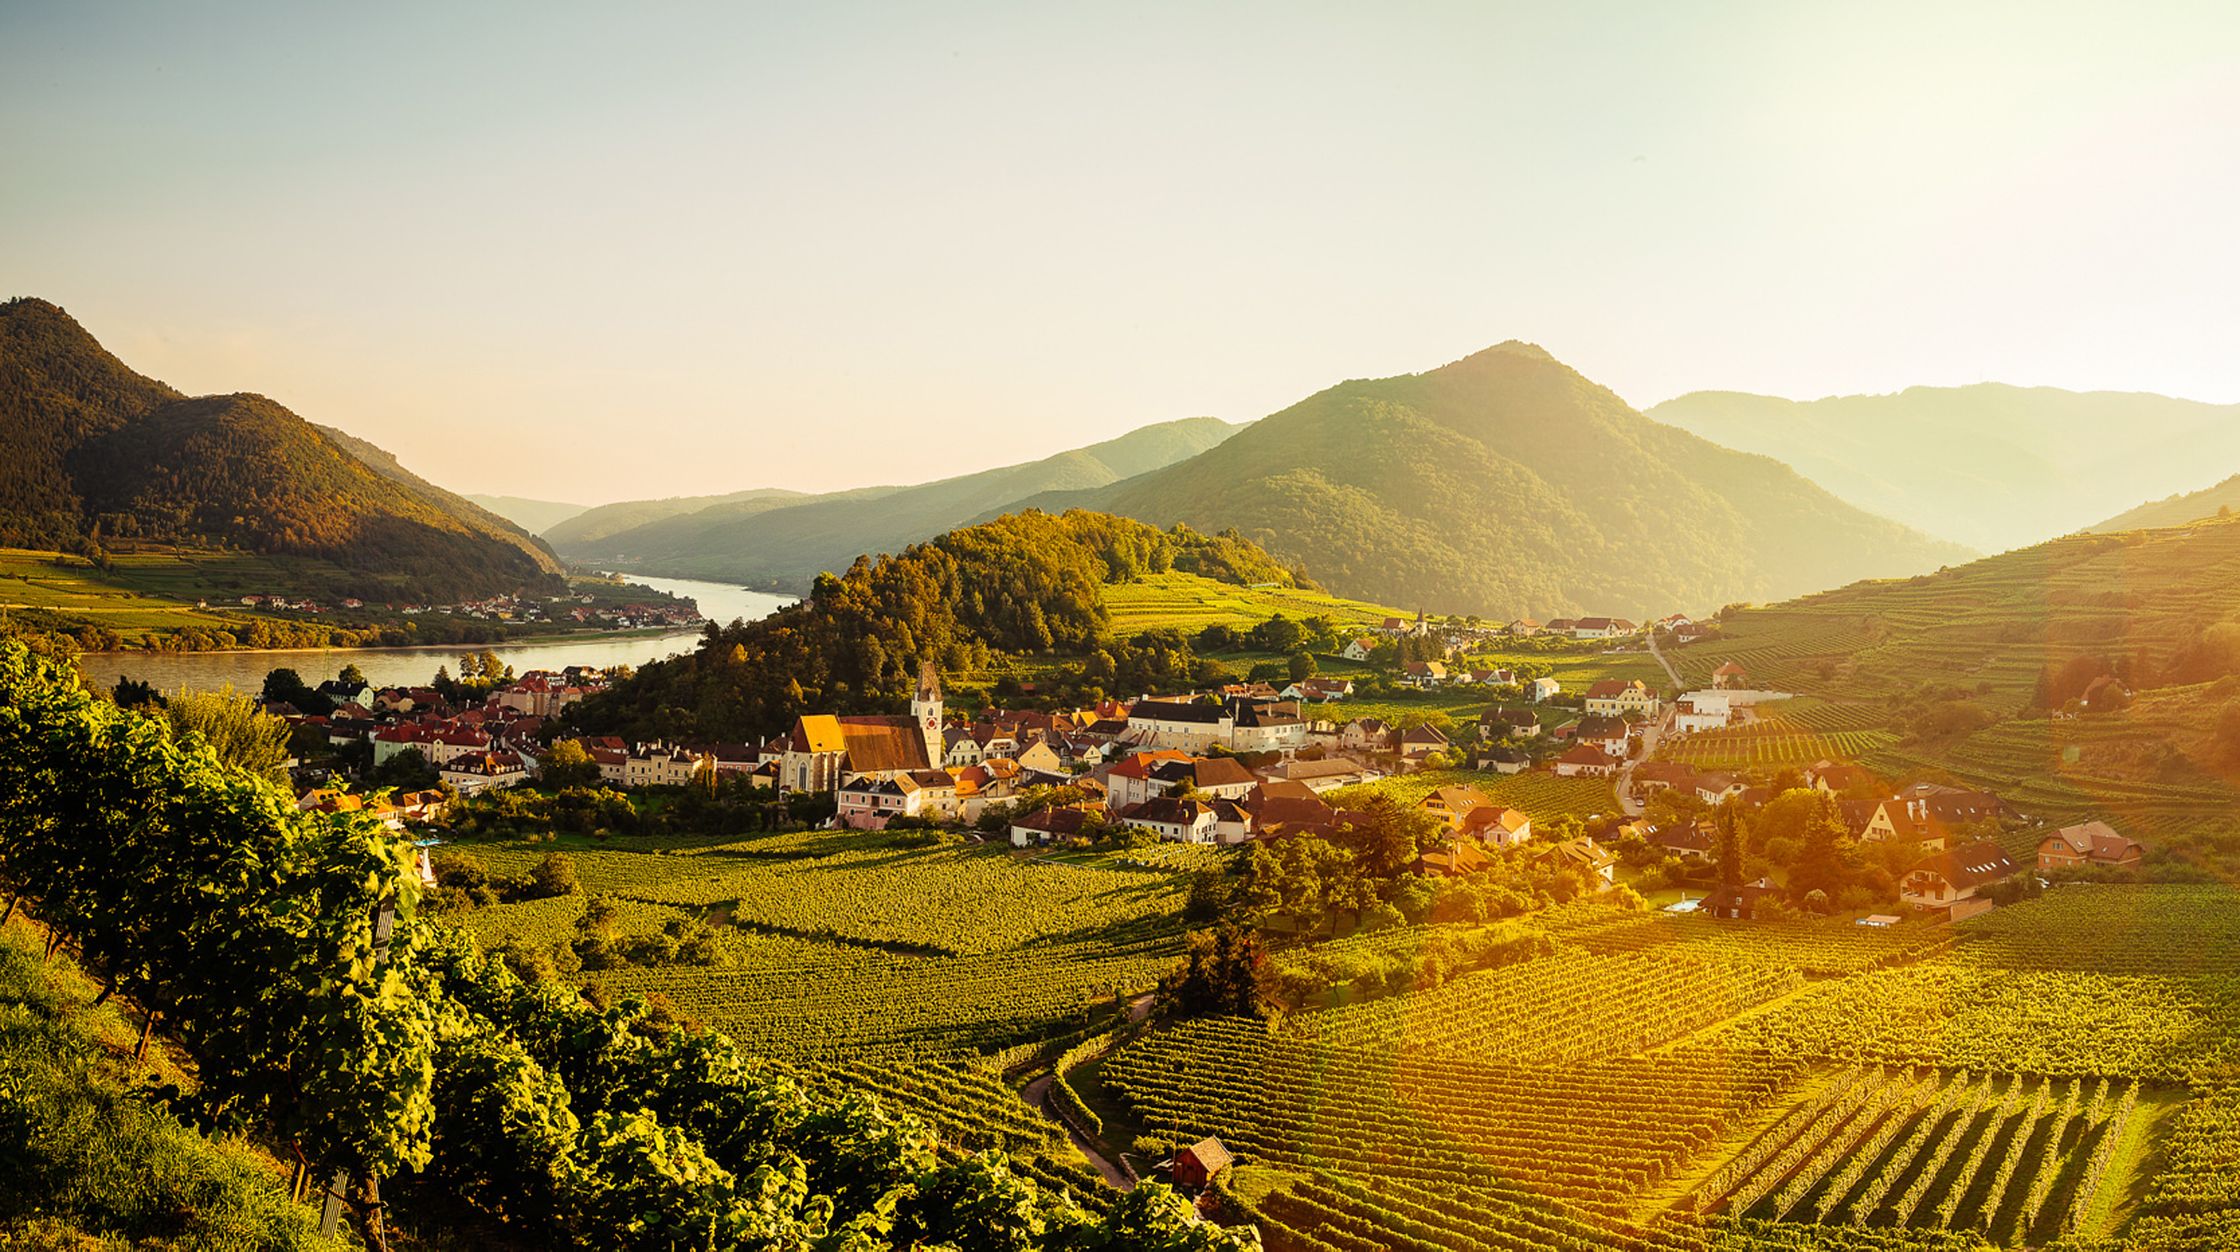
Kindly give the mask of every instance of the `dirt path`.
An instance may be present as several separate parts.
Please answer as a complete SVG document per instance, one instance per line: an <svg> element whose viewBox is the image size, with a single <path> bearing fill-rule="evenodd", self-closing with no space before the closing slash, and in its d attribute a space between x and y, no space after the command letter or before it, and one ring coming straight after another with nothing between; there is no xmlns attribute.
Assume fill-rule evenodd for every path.
<svg viewBox="0 0 2240 1252"><path fill-rule="evenodd" d="M1135 1181L1115 1163L1104 1156L1101 1147L1077 1131L1057 1110L1049 1097L1055 1075L1045 1073L1029 1082L1022 1093L1028 1103L1065 1129L1068 1136L1096 1170L1109 1184L1120 1190L1132 1190Z"/></svg>

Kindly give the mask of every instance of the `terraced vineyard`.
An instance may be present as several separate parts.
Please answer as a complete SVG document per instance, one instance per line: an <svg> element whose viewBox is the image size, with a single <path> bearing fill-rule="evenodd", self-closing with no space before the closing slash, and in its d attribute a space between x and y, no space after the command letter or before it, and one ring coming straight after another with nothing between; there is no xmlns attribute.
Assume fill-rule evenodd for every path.
<svg viewBox="0 0 2240 1252"><path fill-rule="evenodd" d="M1719 1037L1730 1048L1813 1058L2018 1071L2041 1074L2183 1081L2203 1055L2223 1050L2232 1039L2227 1001L2187 980L2062 971L2014 971L1979 967L1944 956L1899 969L1877 970L1814 985L1772 1011L1740 1022Z"/></svg>
<svg viewBox="0 0 2240 1252"><path fill-rule="evenodd" d="M1784 714L1775 714L1747 724L1726 729L1665 737L1658 747L1658 758L1688 763L1702 769L1756 770L1771 771L1786 766L1805 766L1824 759L1852 762L1892 746L1896 736L1881 729L1815 729Z"/></svg>

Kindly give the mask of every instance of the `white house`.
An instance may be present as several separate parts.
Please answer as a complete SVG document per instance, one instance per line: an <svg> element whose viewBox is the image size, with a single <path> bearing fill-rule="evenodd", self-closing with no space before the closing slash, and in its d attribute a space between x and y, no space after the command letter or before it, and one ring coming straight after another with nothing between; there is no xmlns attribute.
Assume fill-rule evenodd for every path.
<svg viewBox="0 0 2240 1252"><path fill-rule="evenodd" d="M1138 700L1129 710L1127 738L1131 741L1144 746L1200 753L1214 746L1228 744L1235 728L1235 721L1222 706L1195 702L1150 700Z"/></svg>
<svg viewBox="0 0 2240 1252"><path fill-rule="evenodd" d="M1676 700L1672 728L1675 733L1686 734L1721 729L1730 724L1733 713L1730 698L1726 692L1700 690L1684 694Z"/></svg>
<svg viewBox="0 0 2240 1252"><path fill-rule="evenodd" d="M1119 820L1124 825L1146 829L1167 840L1191 843L1210 844L1216 841L1217 816L1213 806L1200 801L1158 797L1130 807L1121 812Z"/></svg>
<svg viewBox="0 0 2240 1252"><path fill-rule="evenodd" d="M1561 687L1558 681L1550 677L1540 677L1525 685L1524 692L1528 699L1534 703L1545 702L1560 693Z"/></svg>

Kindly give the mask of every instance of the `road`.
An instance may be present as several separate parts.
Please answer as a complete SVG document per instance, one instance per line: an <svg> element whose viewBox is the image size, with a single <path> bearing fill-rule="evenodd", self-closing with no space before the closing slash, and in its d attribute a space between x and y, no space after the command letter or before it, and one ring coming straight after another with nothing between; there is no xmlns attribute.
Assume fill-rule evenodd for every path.
<svg viewBox="0 0 2240 1252"><path fill-rule="evenodd" d="M1640 816L1645 806L1634 797L1632 789L1633 773L1640 762L1652 758L1658 741L1674 715L1669 705L1660 714L1657 722L1643 731L1640 756L1629 758L1618 774L1617 789L1621 811L1628 817ZM1668 677L1675 692L1681 690L1681 681L1675 669L1659 650L1652 630L1648 637L1648 650Z"/></svg>

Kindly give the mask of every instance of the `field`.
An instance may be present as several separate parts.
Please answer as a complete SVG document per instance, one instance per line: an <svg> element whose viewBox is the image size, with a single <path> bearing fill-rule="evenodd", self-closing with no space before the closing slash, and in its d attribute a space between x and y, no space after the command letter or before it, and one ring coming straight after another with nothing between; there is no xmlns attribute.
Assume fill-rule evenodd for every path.
<svg viewBox="0 0 2240 1252"><path fill-rule="evenodd" d="M2223 1247L2240 1195L2227 1170L2240 1141L2240 1098L2228 1076L2240 1050L2240 899L2229 888L2072 888L1955 928L1912 923L1883 931L1831 922L1729 923L1574 905L1523 921L1558 940L1556 953L1420 990L1295 1014L1277 1024L1205 1019L1144 1037L1107 1062L1102 1075L1153 1137L1219 1136L1249 1161L1234 1189L1275 1249L1671 1248L1691 1249L2019 1247L2065 1237L2151 1236L2159 1247ZM1387 953L1425 942L1437 927L1339 941Z"/></svg>
<svg viewBox="0 0 2240 1252"><path fill-rule="evenodd" d="M1819 760L1856 761L1891 745L1896 738L1887 731L1871 729L1820 729L1784 713L1771 713L1751 722L1730 728L1668 737L1659 745L1658 758L1687 763L1700 769L1774 771L1786 767L1809 765Z"/></svg>
<svg viewBox="0 0 2240 1252"><path fill-rule="evenodd" d="M1217 865L1211 852L1174 847L1030 858L988 847L902 848L875 834L811 832L755 837L476 845L493 870L518 874L555 846L569 851L587 888L619 901L622 930L648 933L681 916L718 923L718 961L590 972L605 994L652 994L805 1075L861 1085L926 1116L962 1143L1006 1150L1036 1175L1108 1202L1065 1133L1020 1098L1007 1064L1123 1028L1119 1050L1072 1071L1106 1147L1153 1159L1171 1144L1217 1134L1241 1159L1225 1191L1278 1252L1478 1252L1482 1249L1945 1249L2036 1246L2069 1236L2162 1248L2210 1248L2240 1224L2240 1188L2229 1169L2240 1135L2240 897L2227 887L2067 887L1954 927L1913 922L1882 930L1830 919L1738 924L1579 902L1498 925L1554 944L1543 956L1424 983L1349 984L1276 1022L1210 1016L1126 1032L1121 1014L1177 956L1189 875ZM1320 958L1405 964L1467 924L1374 932L1278 952L1286 970ZM570 897L478 910L467 923L490 940L566 941L584 904ZM1541 818L1606 806L1601 782L1467 777ZM1451 779L1434 774L1379 783L1405 798Z"/></svg>
<svg viewBox="0 0 2240 1252"><path fill-rule="evenodd" d="M651 933L672 917L702 917L719 924L716 964L631 967L586 975L612 994L660 995L681 1014L729 1034L750 1050L812 1074L864 1086L924 1115L963 1144L1005 1147L1080 1190L1086 1166L1053 1124L1025 1104L1000 1073L1005 1050L1088 1032L1153 984L1181 951L1180 907L1191 874L1208 866L1203 855L1172 848L1027 860L991 847L900 849L876 834L811 832L740 839L618 839L608 845L531 842L466 846L495 872L521 873L556 847L571 856L585 889L618 902L622 933ZM570 896L480 908L465 923L489 944L513 938L539 947L572 939L584 897Z"/></svg>
<svg viewBox="0 0 2240 1252"><path fill-rule="evenodd" d="M195 607L199 598L230 592L230 597L289 583L266 559L248 555L178 551L114 555L109 570L98 569L82 558L50 552L0 548L0 608L43 610L73 621L114 631L130 640L156 633L186 629L233 630L248 620L245 610Z"/></svg>
<svg viewBox="0 0 2240 1252"><path fill-rule="evenodd" d="M1584 819L1618 812L1616 794L1609 779L1562 778L1548 772L1530 771L1512 775L1459 770L1428 770L1393 776L1363 785L1364 789L1390 796L1403 803L1414 804L1433 791L1444 786L1472 786L1494 803L1522 811L1541 823L1566 814Z"/></svg>
<svg viewBox="0 0 2240 1252"><path fill-rule="evenodd" d="M1124 635L1155 628L1174 628L1193 634L1216 623L1244 629L1280 614L1296 621L1319 614L1342 626L1365 627L1381 624L1386 617L1405 616L1412 620L1413 614L1317 592L1277 587L1243 587L1177 571L1170 571L1106 587L1102 595L1116 633Z"/></svg>

